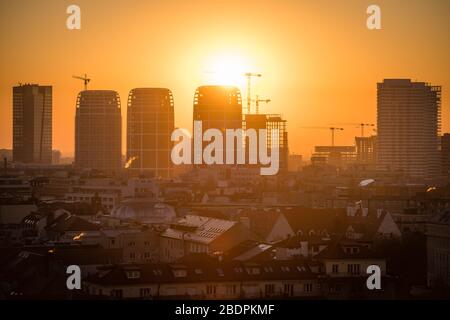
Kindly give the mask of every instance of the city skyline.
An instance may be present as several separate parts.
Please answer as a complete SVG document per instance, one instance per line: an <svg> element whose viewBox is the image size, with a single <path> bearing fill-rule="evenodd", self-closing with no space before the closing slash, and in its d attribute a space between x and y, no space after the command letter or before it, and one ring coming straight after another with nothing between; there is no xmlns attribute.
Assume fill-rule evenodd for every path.
<svg viewBox="0 0 450 320"><path fill-rule="evenodd" d="M121 315L113 310L125 301L138 301L155 317L163 319L236 317L293 318L303 303L320 312L316 301L344 301L347 315L351 301L419 301L450 300L450 40L450 0L233 0L144 0L110 1L0 0L0 159L0 301L24 301L101 301L109 305L106 309L123 318L131 314L128 306ZM342 304L332 302L333 318Z"/></svg>
<svg viewBox="0 0 450 320"><path fill-rule="evenodd" d="M365 26L367 4L356 1L340 4L325 0L318 3L285 1L282 6L269 1L259 5L254 17L247 21L244 11L256 3L248 2L239 7L233 2L223 6L206 2L146 3L135 1L128 5L105 2L79 2L83 16L81 30L71 31L65 28L65 4L24 2L9 5L1 4L1 38L12 45L0 53L2 73L0 77L0 115L4 122L0 130L0 148L12 148L12 88L19 82L53 86L53 147L62 151L64 155L74 155L74 124L76 96L82 89L82 83L71 76L86 73L92 78L88 89L107 89L117 91L124 102L131 87L167 87L173 92L175 108L175 127L191 128L192 119L192 104L195 88L202 85L219 84L224 81L238 86L246 100L246 81L241 72L260 72L263 76L252 82L252 95L272 99L271 103L262 105L261 113L280 114L288 121L291 152L309 156L314 145L322 145L329 142L329 131L315 131L313 135L297 127L305 125L325 125L336 122L376 122L376 83L386 78L405 78L439 84L443 87L442 132L450 131L447 92L450 83L449 44L445 40L449 24L444 15L450 4L445 1L434 1L432 6L423 1L410 2L407 11L403 10L401 1L381 1L383 29L371 32ZM349 145L359 133L359 128L347 127L336 138L337 145ZM126 105L122 107L122 154L126 149ZM223 18L217 20L202 16L203 22L193 21L208 10L220 11ZM24 43L17 40L37 33L45 35ZM178 20L177 27L170 27L163 23L163 18ZM117 30L115 42L106 36L112 30ZM133 59L129 59L130 52L134 52ZM415 37L407 37L414 32Z"/></svg>

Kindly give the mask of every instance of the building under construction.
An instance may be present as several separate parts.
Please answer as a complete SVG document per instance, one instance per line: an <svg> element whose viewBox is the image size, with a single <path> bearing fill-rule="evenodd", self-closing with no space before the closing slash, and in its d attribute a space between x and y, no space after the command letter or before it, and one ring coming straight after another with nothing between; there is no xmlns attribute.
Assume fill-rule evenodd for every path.
<svg viewBox="0 0 450 320"><path fill-rule="evenodd" d="M326 164L333 165L338 167L347 165L355 162L356 158L356 146L316 146L315 151L311 158L312 165L322 165Z"/></svg>
<svg viewBox="0 0 450 320"><path fill-rule="evenodd" d="M377 136L371 136L369 137L355 137L356 151L357 155L356 156L356 160L360 163L375 163L377 160L377 150L378 152L377 143Z"/></svg>
<svg viewBox="0 0 450 320"><path fill-rule="evenodd" d="M279 134L278 135L278 139L279 153L280 159L279 172L286 172L288 168L288 161L289 153L288 144L287 121L283 119L280 114L246 114L243 124L243 129L256 129L254 130L267 129L267 146L269 150L274 146L274 142L272 136L273 131L277 129ZM248 148L248 144L246 140L246 151L247 156L249 155ZM258 143L259 146L259 140Z"/></svg>

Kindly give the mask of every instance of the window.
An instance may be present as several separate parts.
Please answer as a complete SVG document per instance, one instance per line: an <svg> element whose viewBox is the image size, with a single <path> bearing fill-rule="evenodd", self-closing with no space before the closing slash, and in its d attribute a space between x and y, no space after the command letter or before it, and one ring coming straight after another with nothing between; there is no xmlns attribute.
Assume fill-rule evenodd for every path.
<svg viewBox="0 0 450 320"><path fill-rule="evenodd" d="M329 287L329 292L332 293L337 293L341 291L341 285L339 284L331 284Z"/></svg>
<svg viewBox="0 0 450 320"><path fill-rule="evenodd" d="M268 296L274 295L275 291L275 285L273 284L266 284L265 287L265 295Z"/></svg>
<svg viewBox="0 0 450 320"><path fill-rule="evenodd" d="M281 269L283 272L289 272L290 270L291 269L287 266L282 266Z"/></svg>
<svg viewBox="0 0 450 320"><path fill-rule="evenodd" d="M111 296L115 298L122 298L123 296L123 290L119 289L115 289L111 290Z"/></svg>
<svg viewBox="0 0 450 320"><path fill-rule="evenodd" d="M214 285L207 285L206 288L206 293L209 295L215 295L216 293L216 286Z"/></svg>
<svg viewBox="0 0 450 320"><path fill-rule="evenodd" d="M339 273L339 265L335 264L333 264L332 267L332 273L335 274Z"/></svg>
<svg viewBox="0 0 450 320"><path fill-rule="evenodd" d="M236 293L236 285L227 285L226 288L226 294L229 295L235 295Z"/></svg>
<svg viewBox="0 0 450 320"><path fill-rule="evenodd" d="M217 270L219 276L222 277L224 276L224 272L223 269L219 268Z"/></svg>
<svg viewBox="0 0 450 320"><path fill-rule="evenodd" d="M173 270L173 275L176 277L186 277L187 275L187 271L184 269L175 269L177 270Z"/></svg>
<svg viewBox="0 0 450 320"><path fill-rule="evenodd" d="M149 288L141 288L140 291L140 297L142 298L151 296L151 289Z"/></svg>
<svg viewBox="0 0 450 320"><path fill-rule="evenodd" d="M305 283L304 286L304 291L307 292L312 292L313 286L311 283Z"/></svg>
<svg viewBox="0 0 450 320"><path fill-rule="evenodd" d="M198 268L197 268L194 270L195 274L199 275L204 273L203 272L202 269Z"/></svg>
<svg viewBox="0 0 450 320"><path fill-rule="evenodd" d="M162 275L162 271L159 269L155 269L154 268L153 273L155 276L159 276Z"/></svg>
<svg viewBox="0 0 450 320"><path fill-rule="evenodd" d="M260 274L260 268L256 267L251 267L253 268L247 268L247 273L250 274L256 275Z"/></svg>
<svg viewBox="0 0 450 320"><path fill-rule="evenodd" d="M130 279L136 279L140 278L140 271L127 271L126 274L127 278Z"/></svg>
<svg viewBox="0 0 450 320"><path fill-rule="evenodd" d="M348 264L347 266L348 270L348 274L355 275L359 275L360 273L360 265L358 264Z"/></svg>
<svg viewBox="0 0 450 320"><path fill-rule="evenodd" d="M293 292L294 286L293 284L284 284L284 295L287 296L293 296Z"/></svg>
<svg viewBox="0 0 450 320"><path fill-rule="evenodd" d="M130 256L130 260L135 260L135 253L133 252L131 252L129 256Z"/></svg>
<svg viewBox="0 0 450 320"><path fill-rule="evenodd" d="M306 268L303 266L297 266L297 270L300 272L306 272Z"/></svg>

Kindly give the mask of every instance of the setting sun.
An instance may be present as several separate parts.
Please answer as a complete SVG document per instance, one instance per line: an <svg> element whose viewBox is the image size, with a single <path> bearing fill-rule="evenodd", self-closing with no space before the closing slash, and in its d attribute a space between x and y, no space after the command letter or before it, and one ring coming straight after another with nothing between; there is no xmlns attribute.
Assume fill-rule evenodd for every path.
<svg viewBox="0 0 450 320"><path fill-rule="evenodd" d="M242 90L245 86L245 82L244 73L248 71L250 67L244 57L236 54L220 54L211 57L207 62L205 70L206 81L210 84L223 85L231 85L240 87Z"/></svg>

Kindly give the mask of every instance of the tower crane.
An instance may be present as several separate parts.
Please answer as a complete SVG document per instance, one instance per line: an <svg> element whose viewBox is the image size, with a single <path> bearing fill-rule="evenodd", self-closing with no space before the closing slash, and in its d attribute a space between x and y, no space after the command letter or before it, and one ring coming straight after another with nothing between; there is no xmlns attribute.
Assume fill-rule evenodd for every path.
<svg viewBox="0 0 450 320"><path fill-rule="evenodd" d="M84 74L84 76L73 76L73 78L83 80L84 82L84 90L87 90L87 87L88 83L92 80L89 78L87 78L87 74Z"/></svg>
<svg viewBox="0 0 450 320"><path fill-rule="evenodd" d="M251 101L255 101L256 107L256 114L259 114L259 104L260 102L267 103L271 102L271 100L269 99L260 99L258 95L256 95L256 99Z"/></svg>
<svg viewBox="0 0 450 320"><path fill-rule="evenodd" d="M331 144L334 148L335 142L335 131L343 131L344 129L345 128L335 127L302 127L300 128L311 129L327 129L331 131Z"/></svg>
<svg viewBox="0 0 450 320"><path fill-rule="evenodd" d="M243 75L247 78L247 113L250 114L251 106L251 100L252 102L251 95L251 81L252 77L260 77L263 75L261 74L248 72Z"/></svg>
<svg viewBox="0 0 450 320"><path fill-rule="evenodd" d="M351 126L356 126L357 128L361 128L361 137L364 137L364 128L367 127L375 127L375 124L369 123L334 123L330 125L334 125Z"/></svg>

